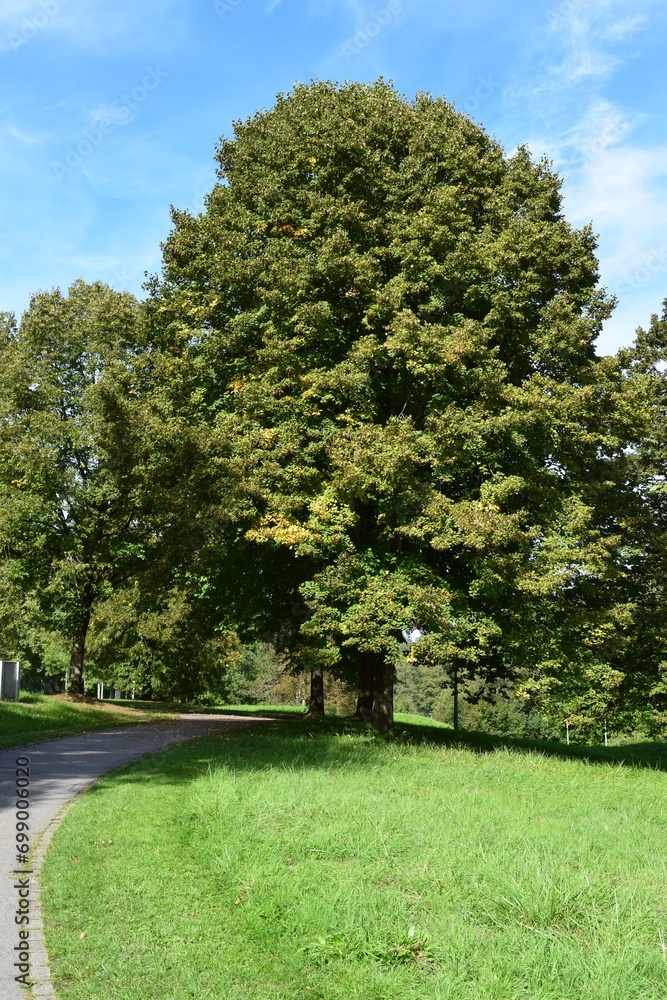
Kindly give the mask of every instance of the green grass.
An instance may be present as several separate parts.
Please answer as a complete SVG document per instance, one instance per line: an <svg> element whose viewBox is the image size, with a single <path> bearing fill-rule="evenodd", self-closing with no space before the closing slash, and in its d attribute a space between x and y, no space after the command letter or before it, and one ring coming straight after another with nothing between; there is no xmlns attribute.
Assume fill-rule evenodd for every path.
<svg viewBox="0 0 667 1000"><path fill-rule="evenodd" d="M63 695L52 696L22 693L19 702L0 702L0 750L23 744L119 726L157 721L179 713L234 714L278 717L303 714L303 709L282 705L247 705L216 707L212 708L178 703L115 699L111 701L96 702L91 699L84 702L74 701Z"/></svg>
<svg viewBox="0 0 667 1000"><path fill-rule="evenodd" d="M145 711L135 707L132 702L126 703L126 707L119 707L119 702L94 704L73 701L62 695L49 696L37 694L22 694L19 702L0 702L0 750L23 744L123 725L151 722L163 717L162 713L155 712L150 703L145 703Z"/></svg>
<svg viewBox="0 0 667 1000"><path fill-rule="evenodd" d="M667 937L667 816L664 778L648 753L643 767L536 753L471 734L454 734L440 726L400 724L401 741L378 740L359 726L332 718L320 723L288 719L192 741L142 759L102 779L76 803L55 836L43 870L43 902L48 951L59 1000L411 1000L665 1000L667 969L662 941Z"/></svg>
<svg viewBox="0 0 667 1000"><path fill-rule="evenodd" d="M205 705L170 703L162 703L134 700L118 700L117 704L130 707L137 706L141 708L158 712L201 713L207 714L260 716L267 717L304 716L306 709L298 706L290 705L254 704L246 704L215 706L211 707Z"/></svg>

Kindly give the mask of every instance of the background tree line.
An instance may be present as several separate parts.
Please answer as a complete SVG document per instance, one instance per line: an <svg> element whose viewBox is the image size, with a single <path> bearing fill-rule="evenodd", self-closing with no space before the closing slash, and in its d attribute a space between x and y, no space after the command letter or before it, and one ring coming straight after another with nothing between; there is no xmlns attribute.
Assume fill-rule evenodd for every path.
<svg viewBox="0 0 667 1000"><path fill-rule="evenodd" d="M663 593L665 574L664 402L666 314L639 332L633 348L600 358L593 344L614 303L599 286L593 232L573 229L562 216L558 177L521 148L509 159L493 139L444 100L421 94L410 102L382 82L301 85L243 123L217 149L219 179L199 216L175 211L161 275L150 280L144 302L96 283L35 295L20 322L5 314L0 369L0 626L3 649L48 674L67 657L70 692L83 691L83 671L157 698L231 698L242 659L254 642L270 643L295 673L312 676L311 710L320 712L322 673L357 694L356 714L391 732L396 668L404 663L405 635L418 628L422 637L407 651L400 696L423 702L423 690L457 677L473 704L490 692L510 691L528 714L574 719L581 728L604 716L618 729L658 725L665 708Z"/></svg>

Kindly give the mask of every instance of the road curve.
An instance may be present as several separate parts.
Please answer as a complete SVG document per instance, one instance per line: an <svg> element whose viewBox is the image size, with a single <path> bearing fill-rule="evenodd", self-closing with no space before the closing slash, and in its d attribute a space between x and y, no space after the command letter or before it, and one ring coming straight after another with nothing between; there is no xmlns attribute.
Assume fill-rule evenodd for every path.
<svg viewBox="0 0 667 1000"><path fill-rule="evenodd" d="M253 717L188 714L163 722L116 728L14 747L0 752L0 997L4 1000L27 1000L32 997L55 1000L42 932L38 877L39 869L49 838L63 816L70 801L103 774L132 760L171 745L219 731L266 720ZM29 789L29 812L30 864L21 864L17 858L17 825L25 814L16 810L25 787ZM24 975L25 964L19 960L30 955L28 978L34 985L30 994L14 977ZM19 922L26 914L29 924ZM20 767L28 757L29 765Z"/></svg>

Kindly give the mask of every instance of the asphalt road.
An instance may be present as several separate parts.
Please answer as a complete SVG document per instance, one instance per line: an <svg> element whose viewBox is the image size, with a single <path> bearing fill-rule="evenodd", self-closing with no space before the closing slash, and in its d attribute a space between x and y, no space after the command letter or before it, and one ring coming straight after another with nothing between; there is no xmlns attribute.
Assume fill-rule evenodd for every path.
<svg viewBox="0 0 667 1000"><path fill-rule="evenodd" d="M40 864L50 837L74 797L103 774L132 760L176 743L219 731L266 720L246 717L189 714L164 722L117 728L14 747L0 753L0 1000L27 1000L30 996L55 1000L42 933L38 875ZM25 822L23 810L16 810L28 788L29 844L33 850L30 864L20 864L17 836L19 823ZM14 978L25 973L35 985L29 994ZM20 961L29 953L29 969Z"/></svg>

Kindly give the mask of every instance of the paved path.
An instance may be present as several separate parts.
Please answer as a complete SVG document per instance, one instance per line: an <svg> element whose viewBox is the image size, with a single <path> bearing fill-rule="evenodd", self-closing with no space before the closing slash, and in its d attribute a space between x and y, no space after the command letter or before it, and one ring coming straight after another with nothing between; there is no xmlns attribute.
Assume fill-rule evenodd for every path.
<svg viewBox="0 0 667 1000"><path fill-rule="evenodd" d="M37 875L50 835L64 814L66 803L103 774L132 760L173 744L218 731L266 720L247 717L189 714L164 722L116 728L16 747L0 752L0 997L4 1000L26 1000L26 990L13 978L26 970L13 965L26 955L16 950L26 944L19 934L27 928L30 959L29 979L35 982L31 997L54 998L42 934ZM17 862L17 759L23 761L29 757L29 828L30 846L35 849L27 866ZM16 915L29 903L29 924L17 924ZM24 776L19 774L18 784L25 787Z"/></svg>

